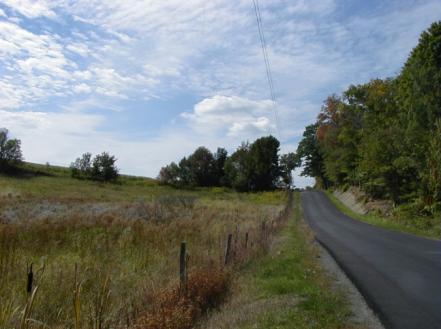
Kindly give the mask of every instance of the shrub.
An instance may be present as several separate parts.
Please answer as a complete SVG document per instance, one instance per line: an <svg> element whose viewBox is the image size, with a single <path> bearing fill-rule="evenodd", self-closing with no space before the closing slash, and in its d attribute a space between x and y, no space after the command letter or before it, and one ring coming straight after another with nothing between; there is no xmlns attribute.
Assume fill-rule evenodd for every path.
<svg viewBox="0 0 441 329"><path fill-rule="evenodd" d="M22 162L23 159L21 149L21 141L17 139L8 139L8 130L1 127L0 132L0 171L4 171L13 168Z"/></svg>

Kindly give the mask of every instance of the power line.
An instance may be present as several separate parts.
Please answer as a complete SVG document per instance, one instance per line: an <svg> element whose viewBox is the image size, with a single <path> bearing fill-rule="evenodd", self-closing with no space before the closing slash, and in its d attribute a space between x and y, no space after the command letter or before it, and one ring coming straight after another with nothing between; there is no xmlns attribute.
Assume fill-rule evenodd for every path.
<svg viewBox="0 0 441 329"><path fill-rule="evenodd" d="M274 84L272 76L272 73L267 50L267 46L262 24L261 13L259 4L259 0L252 0L253 2L257 23L262 52L264 60L267 79L270 91L270 97L273 104L273 108L275 120L277 134L280 140L281 136L279 126L280 126L278 112L276 106L276 99L274 89Z"/></svg>

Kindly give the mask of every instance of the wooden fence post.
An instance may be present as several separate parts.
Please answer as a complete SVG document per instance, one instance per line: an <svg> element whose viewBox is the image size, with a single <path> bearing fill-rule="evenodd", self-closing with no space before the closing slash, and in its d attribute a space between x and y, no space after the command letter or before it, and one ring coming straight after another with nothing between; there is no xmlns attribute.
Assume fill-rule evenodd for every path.
<svg viewBox="0 0 441 329"><path fill-rule="evenodd" d="M32 293L33 283L33 263L31 263L29 268L27 270L27 293L30 294Z"/></svg>
<svg viewBox="0 0 441 329"><path fill-rule="evenodd" d="M266 223L267 222L263 221L261 227L261 235L262 245L265 251L267 248L267 232Z"/></svg>
<svg viewBox="0 0 441 329"><path fill-rule="evenodd" d="M180 284L181 292L182 292L186 293L187 289L187 262L188 258L187 257L186 247L186 243L184 240L182 243L181 241L180 254Z"/></svg>
<svg viewBox="0 0 441 329"><path fill-rule="evenodd" d="M228 234L227 242L225 250L225 257L224 264L227 265L230 263L231 259L231 248L232 238L232 234Z"/></svg>
<svg viewBox="0 0 441 329"><path fill-rule="evenodd" d="M244 246L246 250L248 246L249 232L246 232L245 237L245 246Z"/></svg>

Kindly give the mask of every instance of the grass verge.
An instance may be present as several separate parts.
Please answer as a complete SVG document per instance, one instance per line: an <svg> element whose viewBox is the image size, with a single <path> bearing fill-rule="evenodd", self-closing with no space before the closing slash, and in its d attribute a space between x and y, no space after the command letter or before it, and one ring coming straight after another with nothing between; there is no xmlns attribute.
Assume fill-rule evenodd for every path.
<svg viewBox="0 0 441 329"><path fill-rule="evenodd" d="M350 310L344 294L333 287L332 281L321 266L318 259L319 252L314 244L312 236L306 225L301 219L301 215L298 192L295 197L295 203L294 212L287 226L273 245L269 254L261 258L252 260L244 266L240 275L233 286L234 292L229 302L218 312L200 324L199 328L240 328L244 329L253 328L271 329L298 328L356 328L349 323Z"/></svg>
<svg viewBox="0 0 441 329"><path fill-rule="evenodd" d="M333 195L331 191L324 191L333 204L343 213L353 218L370 224L388 229L412 234L424 237L439 239L441 234L440 219L433 218L420 218L416 217L408 218L410 215L400 214L395 214L387 218L371 213L364 215L356 212L352 210L340 201L337 197Z"/></svg>

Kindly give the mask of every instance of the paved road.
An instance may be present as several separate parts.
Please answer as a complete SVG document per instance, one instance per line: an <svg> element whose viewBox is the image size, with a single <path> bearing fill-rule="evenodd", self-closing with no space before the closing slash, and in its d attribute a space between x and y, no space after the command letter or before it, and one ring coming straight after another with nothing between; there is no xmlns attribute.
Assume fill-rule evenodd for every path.
<svg viewBox="0 0 441 329"><path fill-rule="evenodd" d="M365 297L369 304L378 315L386 328L409 329L441 329L441 241L427 239L387 230L354 220L338 211L323 192L315 191L308 191L301 194L303 211L306 218L315 233L316 237L329 251Z"/></svg>

